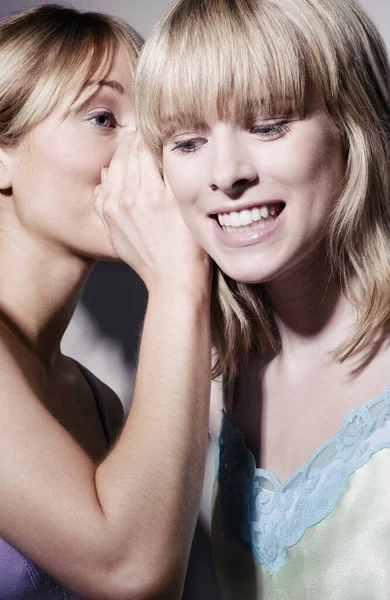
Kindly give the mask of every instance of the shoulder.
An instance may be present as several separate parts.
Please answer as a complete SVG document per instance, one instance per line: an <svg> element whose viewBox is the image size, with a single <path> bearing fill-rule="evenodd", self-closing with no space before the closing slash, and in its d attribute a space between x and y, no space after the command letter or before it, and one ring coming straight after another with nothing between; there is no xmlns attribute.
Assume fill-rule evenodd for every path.
<svg viewBox="0 0 390 600"><path fill-rule="evenodd" d="M34 389L42 377L43 373L41 366L35 355L30 350L25 341L19 333L16 328L9 326L0 319L0 384L3 392L7 381L13 385L17 382L23 382Z"/></svg>

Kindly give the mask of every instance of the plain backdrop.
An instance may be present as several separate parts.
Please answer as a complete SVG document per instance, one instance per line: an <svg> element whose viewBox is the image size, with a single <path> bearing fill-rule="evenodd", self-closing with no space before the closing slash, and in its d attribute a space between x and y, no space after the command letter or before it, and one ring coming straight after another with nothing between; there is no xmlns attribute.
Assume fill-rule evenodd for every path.
<svg viewBox="0 0 390 600"><path fill-rule="evenodd" d="M101 263L96 267L87 284L83 296L64 338L63 351L83 363L115 390L127 409L131 400L138 342L146 301L145 288L137 276L126 265ZM207 463L205 483L200 516L193 543L183 600L221 600L213 569L209 536L211 513L211 490L214 474L214 446L210 439L209 458ZM147 36L155 23L167 8L170 0L72 0L72 2L59 2L80 9L107 12L127 20L143 37ZM360 0L363 6L375 21L390 49L390 0ZM0 18L11 12L51 2L47 0L0 0Z"/></svg>
<svg viewBox="0 0 390 600"><path fill-rule="evenodd" d="M141 35L146 36L155 23L165 10L169 4L169 0L75 0L69 3L78 8L88 10L94 10L106 12L119 16L127 20ZM377 24L390 48L390 0L361 0L361 4L371 15ZM38 2L33 0L0 0L0 16L7 14L12 11L40 4L51 3L46 0Z"/></svg>

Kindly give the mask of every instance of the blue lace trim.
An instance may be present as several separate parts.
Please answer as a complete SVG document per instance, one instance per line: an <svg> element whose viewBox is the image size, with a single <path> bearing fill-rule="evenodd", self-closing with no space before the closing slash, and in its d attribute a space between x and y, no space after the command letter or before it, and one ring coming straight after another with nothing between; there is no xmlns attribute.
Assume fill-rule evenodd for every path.
<svg viewBox="0 0 390 600"><path fill-rule="evenodd" d="M223 527L226 534L230 535L253 553L256 559L271 575L278 572L286 562L288 549L298 542L308 528L317 524L329 515L340 499L346 486L347 478L370 459L373 454L390 446L390 384L383 393L347 413L337 434L318 447L307 462L296 470L282 483L267 470L256 468L254 456L247 447L243 432L232 426L226 413L222 410L222 422L218 440L217 465L217 475Z"/></svg>

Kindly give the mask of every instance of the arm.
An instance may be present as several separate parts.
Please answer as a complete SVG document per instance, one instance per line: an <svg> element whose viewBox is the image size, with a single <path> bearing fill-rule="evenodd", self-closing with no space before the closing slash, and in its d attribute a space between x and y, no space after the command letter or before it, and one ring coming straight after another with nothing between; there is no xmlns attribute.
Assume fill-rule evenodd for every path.
<svg viewBox="0 0 390 600"><path fill-rule="evenodd" d="M138 371L132 409L116 446L97 469L68 434L43 407L39 392L26 375L32 366L27 360L24 365L10 340L1 347L0 450L0 534L53 576L84 597L96 600L170 598L180 598L189 551L199 503L207 444L211 352L209 318L209 262L189 238L171 198L164 197L165 231L173 246L164 253L161 244L150 248L138 265L147 265L143 274L149 289L149 299L140 351ZM134 247L127 258L127 232L123 229L128 222L133 226L139 216L127 208L127 217L120 209L115 218L111 212L111 233L119 222L121 231L113 234L120 238L121 256L133 265ZM157 224L156 209L157 195L154 189L152 212L145 216L152 246L158 233L151 231L151 220ZM165 273L163 265L154 267L158 259L169 266Z"/></svg>

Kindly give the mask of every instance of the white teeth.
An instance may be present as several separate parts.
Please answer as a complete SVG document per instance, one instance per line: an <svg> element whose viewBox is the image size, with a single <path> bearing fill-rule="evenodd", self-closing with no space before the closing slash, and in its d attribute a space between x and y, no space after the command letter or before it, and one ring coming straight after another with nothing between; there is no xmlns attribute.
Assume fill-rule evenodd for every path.
<svg viewBox="0 0 390 600"><path fill-rule="evenodd" d="M249 224L253 222L251 212L248 210L244 210L239 213L240 223L243 227L244 226Z"/></svg>
<svg viewBox="0 0 390 600"><path fill-rule="evenodd" d="M251 224L254 222L258 222L261 227L265 226L265 221L270 215L274 217L277 213L277 205L271 205L269 206L256 207L251 210L245 209L239 212L234 211L230 213L218 214L218 220L220 225L226 227L228 231L232 228L246 226Z"/></svg>
<svg viewBox="0 0 390 600"><path fill-rule="evenodd" d="M261 218L261 212L259 208L254 208L252 211L252 220L255 221L259 221Z"/></svg>
<svg viewBox="0 0 390 600"><path fill-rule="evenodd" d="M230 226L237 227L241 225L239 213L235 212L233 212L229 214L225 214L225 224Z"/></svg>
<svg viewBox="0 0 390 600"><path fill-rule="evenodd" d="M269 214L267 206L262 206L260 210L262 218L265 219L267 218Z"/></svg>

